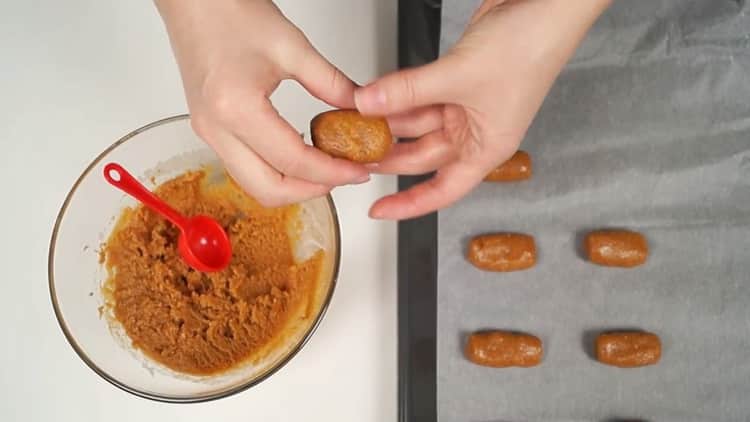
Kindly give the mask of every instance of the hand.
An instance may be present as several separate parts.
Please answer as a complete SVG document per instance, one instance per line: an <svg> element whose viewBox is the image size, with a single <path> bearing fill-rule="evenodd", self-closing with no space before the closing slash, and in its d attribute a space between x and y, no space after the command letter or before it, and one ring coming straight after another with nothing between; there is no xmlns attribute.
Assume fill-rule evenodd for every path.
<svg viewBox="0 0 750 422"><path fill-rule="evenodd" d="M381 163L371 166L373 172L392 174L422 174L437 170L434 177L406 191L381 198L371 207L370 214L373 218L400 219L419 216L450 205L462 197L478 184L490 170L506 160L515 152L554 81L592 24L608 5L610 0L486 0L476 12L461 39L449 52L436 61L426 65L393 73L355 91L356 106L361 113L387 116L395 137L418 138L415 142L397 144Z"/></svg>
<svg viewBox="0 0 750 422"><path fill-rule="evenodd" d="M333 158L304 143L299 133L283 119L273 107L269 97L283 79L294 79L314 96L335 107L350 108L354 106L353 99L354 84L315 50L300 30L288 21L270 0L155 0L165 22L181 73L194 131L215 150L234 179L250 194L264 206L278 206L324 195L334 186L367 181L370 173L363 166L347 161Z"/></svg>

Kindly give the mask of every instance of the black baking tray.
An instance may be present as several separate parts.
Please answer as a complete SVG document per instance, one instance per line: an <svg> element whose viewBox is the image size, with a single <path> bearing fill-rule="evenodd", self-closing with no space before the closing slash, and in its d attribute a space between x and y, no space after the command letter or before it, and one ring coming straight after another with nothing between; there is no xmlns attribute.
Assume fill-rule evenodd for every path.
<svg viewBox="0 0 750 422"><path fill-rule="evenodd" d="M399 422L433 422L437 420L436 338L437 320L437 214L433 213L423 217L402 221L398 225L398 400ZM416 66L435 60L439 54L441 0L399 0L398 13L398 62L400 69ZM398 180L398 190L404 190L431 177L431 175L417 176L401 176Z"/></svg>

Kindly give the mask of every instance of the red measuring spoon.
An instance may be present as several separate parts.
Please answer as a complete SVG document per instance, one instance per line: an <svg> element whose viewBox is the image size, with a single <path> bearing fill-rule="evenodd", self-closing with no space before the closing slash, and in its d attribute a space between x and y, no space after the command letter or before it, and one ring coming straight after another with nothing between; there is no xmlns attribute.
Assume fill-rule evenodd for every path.
<svg viewBox="0 0 750 422"><path fill-rule="evenodd" d="M202 272L213 272L222 270L229 264L232 254L230 241L225 231L217 221L207 216L200 215L188 218L182 215L152 193L121 166L115 163L110 163L104 166L104 177L109 183L137 199L145 205L171 222L179 228L178 249L183 259L190 267Z"/></svg>

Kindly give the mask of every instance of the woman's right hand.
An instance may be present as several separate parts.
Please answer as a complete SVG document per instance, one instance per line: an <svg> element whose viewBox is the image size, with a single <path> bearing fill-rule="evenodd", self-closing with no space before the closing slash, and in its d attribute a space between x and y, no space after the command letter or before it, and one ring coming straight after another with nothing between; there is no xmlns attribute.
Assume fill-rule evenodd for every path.
<svg viewBox="0 0 750 422"><path fill-rule="evenodd" d="M333 158L304 143L298 132L278 114L268 98L283 79L295 79L311 94L336 108L354 108L354 83L317 52L301 31L288 21L270 0L154 0L166 26L182 77L193 128L197 134L215 150L232 176L248 193L265 206L279 206L323 195L338 185L362 183L370 179L366 167L345 160Z"/></svg>

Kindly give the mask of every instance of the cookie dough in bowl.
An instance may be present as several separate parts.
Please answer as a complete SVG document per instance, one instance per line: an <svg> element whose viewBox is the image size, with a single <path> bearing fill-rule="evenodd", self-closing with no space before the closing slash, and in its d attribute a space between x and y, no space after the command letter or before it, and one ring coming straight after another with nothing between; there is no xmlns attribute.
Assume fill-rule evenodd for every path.
<svg viewBox="0 0 750 422"><path fill-rule="evenodd" d="M188 116L179 116L153 123L124 137L96 158L74 185L62 207L53 232L49 258L49 284L55 312L67 340L88 366L114 385L142 397L171 402L191 402L215 399L246 389L273 374L299 351L321 320L334 288L339 262L339 231L335 209L329 196L286 207L266 210L248 196L226 175L215 155L192 133ZM107 184L100 172L108 161L123 164L148 187L174 207L188 215L207 214L217 219L226 229L232 243L233 257L228 269L215 273L198 273L185 266L176 250L177 231L173 226Z"/></svg>

